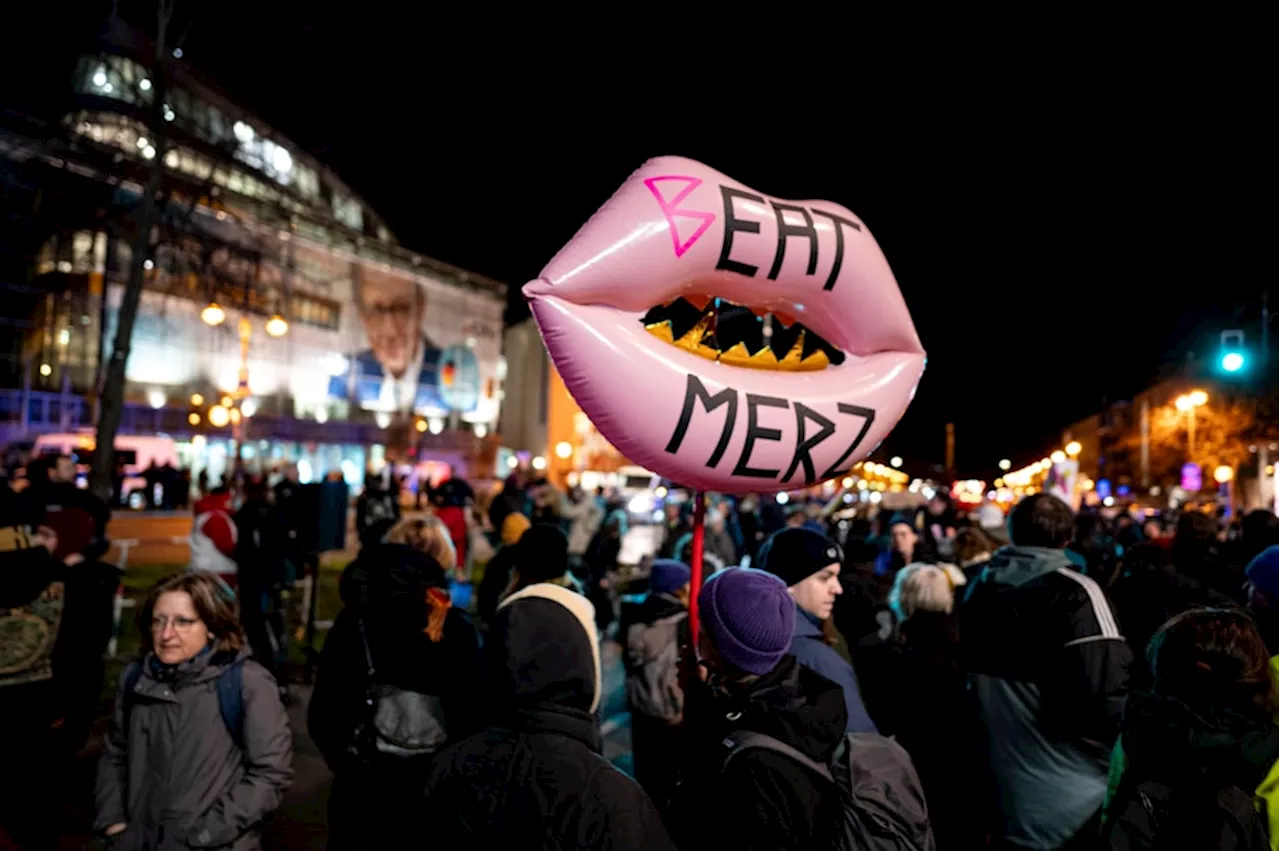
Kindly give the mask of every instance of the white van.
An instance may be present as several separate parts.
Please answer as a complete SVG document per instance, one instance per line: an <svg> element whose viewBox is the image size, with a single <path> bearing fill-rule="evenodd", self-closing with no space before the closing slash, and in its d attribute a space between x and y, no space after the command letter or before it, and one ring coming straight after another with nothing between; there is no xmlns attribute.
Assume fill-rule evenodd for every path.
<svg viewBox="0 0 1280 851"><path fill-rule="evenodd" d="M118 435L115 441L115 454L124 462L126 475L123 487L127 505L138 509L149 502L145 496L146 483L141 474L153 461L158 467L168 463L176 467L180 464L175 441L170 437L150 436ZM91 432L40 435L34 442L32 458L55 454L69 455L75 458L78 470L82 476L87 474L95 444L95 434Z"/></svg>

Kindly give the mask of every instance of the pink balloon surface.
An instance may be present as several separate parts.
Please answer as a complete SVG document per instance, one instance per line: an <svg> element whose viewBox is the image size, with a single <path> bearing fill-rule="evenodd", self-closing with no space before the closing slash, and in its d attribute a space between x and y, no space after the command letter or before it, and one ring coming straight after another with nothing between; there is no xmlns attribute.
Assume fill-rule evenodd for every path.
<svg viewBox="0 0 1280 851"><path fill-rule="evenodd" d="M877 447L906 410L925 367L925 353L887 261L865 224L843 206L824 201L785 201L765 196L696 161L662 156L642 165L523 290L554 364L574 398L604 436L628 459L685 486L728 493L771 492L798 488L841 475ZM648 311L679 296L712 296L797 320L846 354L843 362L815 371L784 371L753 368L707 359L656 337L641 322Z"/></svg>

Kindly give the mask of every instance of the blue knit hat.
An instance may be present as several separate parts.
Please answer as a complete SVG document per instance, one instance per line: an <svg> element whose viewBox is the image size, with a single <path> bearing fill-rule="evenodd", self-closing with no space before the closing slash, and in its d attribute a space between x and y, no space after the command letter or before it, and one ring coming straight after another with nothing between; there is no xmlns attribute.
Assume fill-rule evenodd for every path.
<svg viewBox="0 0 1280 851"><path fill-rule="evenodd" d="M649 583L651 592L656 593L672 593L689 584L691 580L691 571L690 567L679 561L672 559L657 559L651 566Z"/></svg>
<svg viewBox="0 0 1280 851"><path fill-rule="evenodd" d="M1249 563L1246 569L1246 574L1251 584L1271 601L1276 601L1280 582L1280 547L1272 545L1253 558Z"/></svg>
<svg viewBox="0 0 1280 851"><path fill-rule="evenodd" d="M789 650L795 627L795 605L782 580L767 572L750 568L730 568L717 573L704 584L698 596L698 602L701 621L713 646L722 658L734 667L751 674L762 675L772 670Z"/></svg>

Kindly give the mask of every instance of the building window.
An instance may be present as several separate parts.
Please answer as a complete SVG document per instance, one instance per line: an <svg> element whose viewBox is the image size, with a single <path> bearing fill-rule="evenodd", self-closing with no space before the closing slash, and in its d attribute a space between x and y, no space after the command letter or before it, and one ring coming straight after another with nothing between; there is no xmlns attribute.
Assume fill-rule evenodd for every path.
<svg viewBox="0 0 1280 851"><path fill-rule="evenodd" d="M338 330L340 321L340 308L336 303L307 294L299 293L294 293L291 298L291 305L290 318L294 321L311 326L329 330Z"/></svg>
<svg viewBox="0 0 1280 851"><path fill-rule="evenodd" d="M315 170L303 165L295 164L293 169L295 188L301 195L309 200L315 200L319 198L320 193L318 177Z"/></svg>
<svg viewBox="0 0 1280 851"><path fill-rule="evenodd" d="M117 148L137 157L147 146L146 128L139 122L120 115L83 111L76 114L71 121L72 128L76 133L97 143Z"/></svg>
<svg viewBox="0 0 1280 851"><path fill-rule="evenodd" d="M141 65L125 57L111 55L81 56L73 81L74 90L79 94L110 98L135 105L144 105L152 102L153 85L148 70Z"/></svg>
<svg viewBox="0 0 1280 851"><path fill-rule="evenodd" d="M334 217L342 224L354 230L363 231L363 219L362 210L359 202L345 197L335 192L332 199L332 206Z"/></svg>

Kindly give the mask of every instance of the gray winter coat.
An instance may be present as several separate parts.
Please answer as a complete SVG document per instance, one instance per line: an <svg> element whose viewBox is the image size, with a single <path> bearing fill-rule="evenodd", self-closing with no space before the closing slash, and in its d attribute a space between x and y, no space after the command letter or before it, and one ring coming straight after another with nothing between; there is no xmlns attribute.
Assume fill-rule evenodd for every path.
<svg viewBox="0 0 1280 851"><path fill-rule="evenodd" d="M170 682L153 679L149 658L143 661L129 712L128 731L124 731L125 673L122 677L98 772L96 833L120 822L129 825L113 844L113 851L164 851L194 848L209 848L254 851L260 848L259 825L263 818L276 809L292 778L292 738L288 719L272 675L251 659L243 662L243 750L237 746L221 715L215 684L221 672L249 651L207 654L185 663Z"/></svg>

